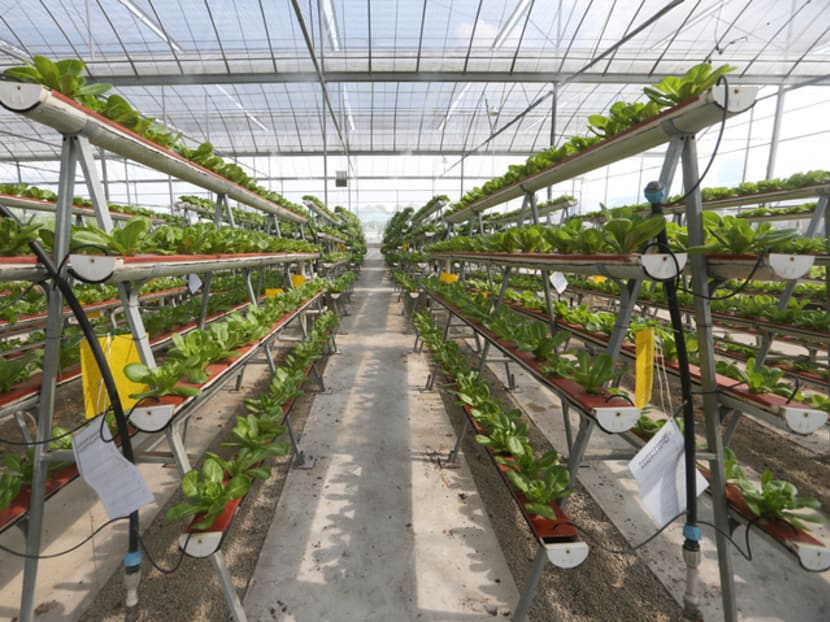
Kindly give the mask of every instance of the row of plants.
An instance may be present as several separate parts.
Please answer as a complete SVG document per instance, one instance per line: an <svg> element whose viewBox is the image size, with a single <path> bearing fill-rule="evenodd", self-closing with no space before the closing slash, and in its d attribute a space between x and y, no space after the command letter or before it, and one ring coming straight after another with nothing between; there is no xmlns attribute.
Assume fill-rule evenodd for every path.
<svg viewBox="0 0 830 622"><path fill-rule="evenodd" d="M24 486L31 486L34 469L34 447L27 447L23 453L14 453L4 455L2 464L4 469L0 476L0 511L8 509L20 493ZM50 451L67 450L72 450L71 437L66 429L59 426L53 426L48 446ZM49 462L47 466L48 474L58 471L74 463L72 462Z"/></svg>
<svg viewBox="0 0 830 622"><path fill-rule="evenodd" d="M329 293L336 294L348 293L359 276L355 271L349 271L333 279L326 279L327 286L326 288Z"/></svg>
<svg viewBox="0 0 830 622"><path fill-rule="evenodd" d="M749 219L767 216L774 217L791 215L812 214L817 206L817 202L808 202L797 205L793 205L784 207L759 207L746 210L742 210L736 214L736 218L744 218Z"/></svg>
<svg viewBox="0 0 830 622"><path fill-rule="evenodd" d="M185 209L195 207L204 215L208 215L212 218L216 209L216 203L209 199L195 195L181 195L178 199L177 207ZM248 209L244 209L239 207L231 206L230 209L237 223L249 224L259 229L265 229L268 220L264 214ZM228 222L228 217L226 211L220 209L220 217L223 222Z"/></svg>
<svg viewBox="0 0 830 622"><path fill-rule="evenodd" d="M726 474L729 480L740 488L747 505L755 515L766 519L776 518L785 520L801 529L806 529L802 521L821 522L820 518L812 513L807 515L796 513L802 509L818 509L819 505L816 499L799 497L794 485L786 481L775 479L771 471L767 470L762 476L760 486L749 480L734 460L734 454L727 450ZM733 375L753 393L773 392L789 396L794 393L794 387L782 381L784 371L757 364L751 357L744 368L731 365ZM554 341L565 342L564 331L560 331L552 338L548 336L546 327L541 322L535 322L536 329L520 322L515 325L513 342L522 350L531 351L537 356ZM655 421L644 415L638 420L637 429L646 437L650 437L665 423L665 419ZM671 338L672 332L667 329L657 337L663 340ZM452 286L441 285L442 297L452 290ZM456 297L451 303L457 306L464 304L463 297ZM480 312L483 305L467 304L466 309L478 307ZM485 325L480 315L478 320ZM719 364L719 372L724 371ZM689 346L696 347L693 341ZM475 301L475 295L470 300Z"/></svg>
<svg viewBox="0 0 830 622"><path fill-rule="evenodd" d="M519 183L527 177L557 164L562 161L621 133L659 114L664 110L703 93L715 85L719 78L735 68L726 65L714 70L709 63L702 63L691 68L682 77L668 76L658 83L642 89L647 102L630 102L618 101L611 106L607 115L593 115L589 117L588 135L576 135L559 146L555 146L529 157L524 164L509 165L507 172L466 193L447 213L453 213L496 192L505 187Z"/></svg>
<svg viewBox="0 0 830 622"><path fill-rule="evenodd" d="M745 182L733 187L701 188L701 197L703 202L720 200L776 191L795 190L808 186L830 183L830 171L814 170L803 173L796 173L786 179L761 180L757 182ZM594 220L618 216L629 217L634 214L650 211L650 203L639 203L610 208L603 206L598 210L583 214L575 217ZM753 210L740 211L738 217L749 217L748 214L759 215L766 215L770 213L775 213L777 209L792 210L783 213L800 213L809 209L810 203L806 203L802 205L783 208L759 208L758 213ZM665 202L670 205L677 203L683 198L683 194L670 197Z"/></svg>
<svg viewBox="0 0 830 622"><path fill-rule="evenodd" d="M18 356L10 355L0 357L0 395L39 372L42 368L44 333L35 329L26 338L17 341L4 339L3 343L10 343L19 346L26 344L33 345L32 349ZM145 308L142 312L142 318L146 331L152 340L193 323L193 318L198 317L201 309L201 297L192 297L179 304L154 308ZM207 303L208 316L239 305L248 300L243 275L217 276L212 284L212 292ZM83 337L79 328L73 324L64 328L60 346L59 366L62 371L80 363L79 347ZM114 334L127 334L129 330L119 313L116 327L107 316L90 319L99 335ZM284 276L276 271L268 271L263 277L263 287L281 287L284 283ZM308 283L319 283L321 288L331 285L328 281L316 280ZM167 285L170 279L158 279Z"/></svg>
<svg viewBox="0 0 830 622"><path fill-rule="evenodd" d="M818 513L821 503L815 498L799 496L797 487L789 481L776 478L771 469L766 468L757 483L748 477L745 471L738 462L735 452L730 448L724 446L724 474L728 485L734 486L738 489L745 504L754 516L765 521L784 521L803 531L810 531L805 522L819 524L824 521ZM649 439L669 421L664 418L654 420L645 414L640 417L634 430L641 438ZM681 418L674 418L681 430L683 422Z"/></svg>
<svg viewBox="0 0 830 622"><path fill-rule="evenodd" d="M40 314L46 312L46 301L44 296L29 283L19 282L5 283L5 289L1 294L4 298L3 307L0 311L0 320L16 323L20 318ZM96 284L76 283L72 289L82 306L115 300L118 295L117 287L106 283ZM140 289L140 294L145 295L172 289L184 287L187 282L180 277L163 277L144 282ZM219 283L214 282L214 287L221 291L229 287L222 282L226 277L220 277Z"/></svg>
<svg viewBox="0 0 830 622"><path fill-rule="evenodd" d="M336 252L325 253L321 254L318 260L320 264L337 264L351 259L351 253L345 252L336 251Z"/></svg>
<svg viewBox="0 0 830 622"><path fill-rule="evenodd" d="M413 319L417 331L450 382L449 391L455 395L462 406L466 406L480 429L475 440L490 450L494 455L496 461L506 469L506 476L513 487L523 495L526 500L523 505L527 513L556 521L557 515L551 504L560 502L571 492L569 472L559 461L556 451L552 449L540 456L536 455L531 445L521 411L514 409L506 409L490 395L490 387L477 371L472 369L457 342L443 339L442 332L427 312L417 312Z"/></svg>
<svg viewBox="0 0 830 622"><path fill-rule="evenodd" d="M57 201L58 195L54 192L25 183L1 183L0 188L0 195L15 196L53 202ZM112 212L133 215L140 215L159 220L163 220L173 224L183 224L183 218L141 207L109 203L108 207ZM89 199L75 196L73 200L73 205L78 207L93 208L92 203Z"/></svg>
<svg viewBox="0 0 830 622"><path fill-rule="evenodd" d="M747 293L734 293L745 284L734 281L730 281L714 291L711 303L711 311L718 314L755 320L764 320L772 323L828 332L830 332L830 313L817 305L823 302L823 287L810 283L799 283L784 309L778 309L783 283L765 282L754 282ZM619 287L611 280L598 281L591 278L572 277L568 282L571 286L606 296L614 297L619 295ZM640 287L639 300L657 304L666 304L660 284L645 281ZM694 305L693 293L683 290L678 293L678 300L683 308L690 311Z"/></svg>
<svg viewBox="0 0 830 622"><path fill-rule="evenodd" d="M135 216L121 226L107 233L96 225L90 224L71 228L70 243L72 249L79 249L83 252L94 252L98 249L117 255L131 256L141 254L218 254L300 252L319 252L318 246L306 241L274 237L261 232L229 227L217 227L212 223L205 222L187 226L164 225L155 227L149 217ZM11 218L0 218L0 256L16 256L28 254L30 241L39 240L47 250L51 250L54 240L53 223L43 224L32 221L22 224Z"/></svg>
<svg viewBox="0 0 830 622"><path fill-rule="evenodd" d="M743 367L722 361L717 362L718 372L737 381L735 385L744 384L750 392L756 394L776 394L808 404L815 408L830 412L830 398L823 394L799 391L797 385L786 380L790 370L780 365L756 365L754 358ZM559 326L566 329L570 326L580 327L587 332L602 335L606 338L610 336L616 321L616 314L596 310L585 304L571 305L563 301L556 301L552 307ZM663 320L648 318L636 318L631 321L626 338L632 344L636 338L636 333L648 327L653 329L663 360L667 362L677 362L677 350L673 331ZM522 308L546 315L545 301L533 290L516 290L508 288L505 293L505 300ZM485 281L466 282L468 299L472 300L478 297L486 300L496 294L497 287L490 288ZM685 338L691 364L697 364L697 336L687 331ZM460 293L451 301L464 309L464 297ZM564 364L556 360L549 363L549 372L556 374L556 365ZM541 328L534 328L540 338L545 334ZM566 375L568 363L566 359L564 372L558 375ZM523 330L517 327L516 334L521 335ZM504 334L509 335L509 322ZM444 287L444 292L450 292L450 288ZM531 342L525 348L533 347Z"/></svg>
<svg viewBox="0 0 830 622"><path fill-rule="evenodd" d="M338 217L335 213L328 209L324 203L320 199L313 195L308 194L302 197L302 201L308 202L314 204L317 209L328 216L335 223L339 221Z"/></svg>
<svg viewBox="0 0 830 622"><path fill-rule="evenodd" d="M203 531L210 528L229 502L242 497L248 492L254 480L267 480L272 472L264 463L269 456L285 456L290 450L288 443L277 440L287 431L283 424L286 410L294 399L302 394L301 388L306 378L306 370L321 357L326 343L337 324L337 315L327 310L317 320L308 337L293 350L282 367L276 370L268 389L256 398L246 399L247 416L237 416L230 439L221 445L236 449L234 458L224 458L213 452L207 452L201 468L191 470L183 476L181 489L187 500L169 509L164 516L171 521L196 516L191 527L193 531Z"/></svg>
<svg viewBox="0 0 830 622"><path fill-rule="evenodd" d="M792 253L827 253L826 240L801 237L796 229L776 229L769 223L762 223L753 228L747 220L729 216L721 216L713 212L706 212L702 216L706 242L703 246L690 247L685 227L666 222L665 217L633 214L629 217L611 217L601 224L593 225L581 217L560 225L533 224L514 227L502 232L472 237L458 236L433 243L425 249L428 253L457 251L480 252L586 254L625 254L642 252L656 235L665 228L670 246L675 251L740 254L753 254L769 252Z"/></svg>
<svg viewBox="0 0 830 622"><path fill-rule="evenodd" d="M9 355L0 357L0 394L9 391L16 385L39 373L42 367L45 334L39 330L34 330L24 339L18 340L17 345L32 345L31 349L18 355ZM181 304L142 311L142 317L145 328L152 339L193 323L193 317L198 317L201 307L201 301L196 297ZM83 339L81 329L74 325L68 325L64 329L60 345L59 368L65 370L80 363L80 344ZM207 310L209 315L240 304L248 300L244 287L215 292L208 300ZM130 333L122 318L115 327L110 318L104 316L90 319L99 336L123 334ZM13 342L5 338L3 342Z"/></svg>
<svg viewBox="0 0 830 622"><path fill-rule="evenodd" d="M234 461L224 460L215 454L208 453L209 458L217 462L230 473L247 477L269 476L267 469L257 470L261 461L268 455L284 455L288 447L283 443L272 445L264 440L270 432L276 437L285 431L278 426L281 419L268 422L270 417L275 418L282 405L300 394L299 387L305 378L304 371L319 356L328 335L337 323L337 316L328 310L319 317L307 339L297 346L286 360L286 366L277 370L268 390L256 399L247 400L250 416L238 419L232 433L232 440L224 445L239 447L239 454ZM6 454L3 459L4 471L0 476L0 511L7 509L18 495L23 486L30 486L33 472L34 448L28 448L21 454ZM51 433L50 450L71 450L71 437L64 428L54 426ZM221 343L206 347L216 349L229 345L230 336L225 329L211 326L210 336L219 338ZM194 353L193 344L185 344L184 349L174 349L178 354L171 352L170 356L182 357ZM48 468L50 473L69 466L72 462L50 462ZM190 486L195 476L191 475L182 485L183 489ZM142 398L151 395L150 391L133 395ZM208 492L203 485L203 491L196 495L197 505L201 494ZM213 471L214 466L207 466L208 472ZM153 391L152 396L161 394ZM190 515L184 512L180 517ZM240 485L238 480L233 486Z"/></svg>
<svg viewBox="0 0 830 622"><path fill-rule="evenodd" d="M624 369L616 367L610 356L603 354L594 356L584 350L565 350L563 347L569 336L566 331L558 331L552 336L545 323L529 318L523 317L506 306L494 308L493 299L488 293L472 292L460 283L449 284L434 278L424 280L424 287L456 307L465 317L474 321L491 331L501 340L514 345L519 351L532 353L540 365L542 373L550 376L574 380L589 394L601 394L607 390L606 386L624 373Z"/></svg>
<svg viewBox="0 0 830 622"><path fill-rule="evenodd" d="M567 195L562 196L537 204L537 210L549 212L567 208L576 202L575 196ZM494 227L496 222L503 221L505 226L509 226L510 221L514 221L522 212L522 207L502 213L490 213L483 217L485 227ZM530 220L530 207L525 208L525 218Z"/></svg>
<svg viewBox="0 0 830 622"><path fill-rule="evenodd" d="M414 224L418 224L434 211L435 207L440 203L449 205L450 199L447 195L434 195L425 205L420 208L412 215L411 222Z"/></svg>
<svg viewBox="0 0 830 622"><path fill-rule="evenodd" d="M235 349L254 342L266 335L277 321L327 286L324 280L311 280L296 288L286 291L275 297L267 298L259 306L248 306L246 315L239 312L232 313L224 320L213 322L204 329L194 329L183 335L176 333L172 334L173 347L167 351L164 361L153 369L141 363L129 363L123 373L132 381L150 386L145 392L132 396L138 399L157 398L169 395L188 397L198 395L201 391L195 387L180 384L182 380L192 384L204 384L208 378L207 368L210 364L224 361L238 354Z"/></svg>
<svg viewBox="0 0 830 622"><path fill-rule="evenodd" d="M337 228L329 225L323 224L312 225L313 230L318 233L323 233L327 234L336 238L343 238L341 231Z"/></svg>
<svg viewBox="0 0 830 622"><path fill-rule="evenodd" d="M204 142L195 148L187 147L182 140L182 133L173 131L152 117L144 117L122 96L113 94L104 99L103 95L113 87L105 83L87 84L83 75L86 64L78 59L66 59L54 62L44 56L35 56L32 63L6 69L3 73L11 79L40 84L76 101L81 105L160 146L170 150L195 163L300 216L307 217L307 212L303 207L293 203L277 193L257 184L256 180L247 175L239 165L226 161L215 153L212 143Z"/></svg>
<svg viewBox="0 0 830 622"><path fill-rule="evenodd" d="M380 250L384 254L391 252L396 252L401 248L404 239L408 234L411 227L410 219L415 209L411 207L407 207L395 213L389 220L385 226L381 242Z"/></svg>
<svg viewBox="0 0 830 622"><path fill-rule="evenodd" d="M388 252L384 254L384 259L386 264L393 267L410 265L425 264L429 261L429 257L423 252L415 250L406 250L408 251L396 252Z"/></svg>
<svg viewBox="0 0 830 622"><path fill-rule="evenodd" d="M393 274L393 278L400 289L407 292L418 292L421 287L420 281L411 275L401 270L396 270Z"/></svg>

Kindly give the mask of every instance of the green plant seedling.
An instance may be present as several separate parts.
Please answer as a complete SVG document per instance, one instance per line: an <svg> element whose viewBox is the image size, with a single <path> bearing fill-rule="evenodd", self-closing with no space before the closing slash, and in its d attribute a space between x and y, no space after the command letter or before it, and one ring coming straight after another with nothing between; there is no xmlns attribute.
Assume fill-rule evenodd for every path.
<svg viewBox="0 0 830 622"><path fill-rule="evenodd" d="M184 494L190 501L174 506L164 516L170 521L196 515L204 516L192 526L194 530L204 530L211 526L216 518L221 515L228 502L241 497L247 493L251 485L251 479L244 475L237 475L224 482L224 471L221 463L209 456L204 462L201 470L192 470L185 474L182 480L181 488Z"/></svg>
<svg viewBox="0 0 830 622"><path fill-rule="evenodd" d="M583 387L587 393L600 394L605 384L622 375L626 369L615 369L613 360L607 353L594 357L586 351L582 350L576 353L576 364L571 373L571 378Z"/></svg>

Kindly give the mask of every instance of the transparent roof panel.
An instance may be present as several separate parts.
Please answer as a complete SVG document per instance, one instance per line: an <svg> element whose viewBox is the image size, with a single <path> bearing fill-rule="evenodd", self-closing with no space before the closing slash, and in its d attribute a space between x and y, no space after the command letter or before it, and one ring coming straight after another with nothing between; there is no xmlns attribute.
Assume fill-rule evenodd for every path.
<svg viewBox="0 0 830 622"><path fill-rule="evenodd" d="M41 2L0 1L0 69L43 55L55 59L73 57L84 59L90 79L109 82L144 114L165 120L194 144L208 140L224 155L352 153L470 153L525 155L585 130L588 115L605 112L616 99L640 99L642 86L706 60L737 67L729 79L734 83L768 85L827 84L830 61L830 2L763 0L703 0L681 3L669 10L667 0L406 0L311 0L295 4L287 0L128 0ZM0 158L54 158L61 142L48 131L0 110ZM322 75L329 98L323 98Z"/></svg>

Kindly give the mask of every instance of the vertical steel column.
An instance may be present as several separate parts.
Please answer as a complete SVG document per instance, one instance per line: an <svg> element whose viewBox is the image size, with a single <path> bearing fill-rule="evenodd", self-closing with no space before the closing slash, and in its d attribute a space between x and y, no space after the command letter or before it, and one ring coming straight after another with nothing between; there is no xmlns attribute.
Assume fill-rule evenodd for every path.
<svg viewBox="0 0 830 622"><path fill-rule="evenodd" d="M48 315L42 372L43 381L40 390L36 436L38 443L34 446L33 469L30 506L26 537L26 556L21 599L20 618L22 622L31 622L34 618L34 601L43 525L46 481L48 477L48 466L44 459L44 454L47 450L46 442L51 436L57 377L60 371L59 357L63 326L64 299L59 289L54 283L46 287ZM74 185L77 160L77 138L64 136L62 146L58 194L56 210L54 250L53 259L59 266L69 250L69 238L74 192Z"/></svg>
<svg viewBox="0 0 830 622"><path fill-rule="evenodd" d="M779 86L776 102L776 107L773 121L773 125L766 174L766 180L773 179L776 162L778 146L780 135L781 122L783 111L786 92L782 86Z"/></svg>
<svg viewBox="0 0 830 622"><path fill-rule="evenodd" d="M108 183L108 174L106 161L105 152L103 148L99 148L99 156L101 164L101 177L103 185L105 201L108 203L110 199Z"/></svg>
<svg viewBox="0 0 830 622"><path fill-rule="evenodd" d="M554 146L556 139L556 126L558 102L558 85L555 81L552 85L551 108L550 146ZM547 198L548 202L552 200L552 186L547 186Z"/></svg>
<svg viewBox="0 0 830 622"><path fill-rule="evenodd" d="M617 281L620 291L620 308L617 313L614 326L607 345L606 352L611 357L616 360L628 330L636 302L643 279L631 279L626 282L621 281Z"/></svg>
<svg viewBox="0 0 830 622"><path fill-rule="evenodd" d="M540 545L530 570L525 588L521 596L512 620L512 622L524 622L530 607L538 585L547 558L547 554L544 546Z"/></svg>
<svg viewBox="0 0 830 622"><path fill-rule="evenodd" d="M804 235L804 237L810 238L814 237L818 227L819 222L824 218L827 212L828 196L826 195L820 197ZM762 365L767 356L773 340L773 333L767 332L763 336L756 355L756 365ZM782 310L787 307L798 282L797 280L790 280L786 284L784 289L778 300L777 309Z"/></svg>
<svg viewBox="0 0 830 622"><path fill-rule="evenodd" d="M699 363L701 378L704 424L709 451L714 457L708 462L712 477L711 486L717 548L724 617L725 622L734 622L738 619L733 580L733 566L728 535L730 531L728 511L725 494L725 481L723 467L723 448L720 430L720 408L718 400L713 337L706 259L704 255L692 254L689 259L691 265L696 327L699 346ZM699 177L696 143L694 136L686 136L683 140L682 162L684 189L695 188L686 199L686 211L689 246L698 246L704 243L700 189L697 185Z"/></svg>
<svg viewBox="0 0 830 622"><path fill-rule="evenodd" d="M111 232L114 226L110 213L105 188L98 177L91 146L87 138L79 136L68 138L77 145L77 154L90 195L98 226L106 232Z"/></svg>

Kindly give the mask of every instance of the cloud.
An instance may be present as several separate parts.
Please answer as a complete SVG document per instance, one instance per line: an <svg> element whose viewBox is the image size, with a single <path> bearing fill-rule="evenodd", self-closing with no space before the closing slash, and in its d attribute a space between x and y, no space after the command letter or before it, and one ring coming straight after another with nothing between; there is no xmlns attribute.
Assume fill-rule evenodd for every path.
<svg viewBox="0 0 830 622"><path fill-rule="evenodd" d="M498 26L480 18L476 26L475 37L475 42L479 45L491 45L495 38L498 32ZM473 21L463 21L457 24L455 35L461 39L469 39L473 30Z"/></svg>

